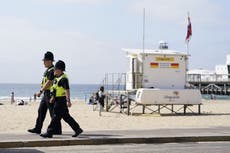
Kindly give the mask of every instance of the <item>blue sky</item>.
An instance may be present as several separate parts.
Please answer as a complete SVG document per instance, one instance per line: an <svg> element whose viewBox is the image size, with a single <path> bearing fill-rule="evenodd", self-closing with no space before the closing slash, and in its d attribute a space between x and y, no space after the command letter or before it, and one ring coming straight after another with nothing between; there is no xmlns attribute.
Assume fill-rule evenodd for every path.
<svg viewBox="0 0 230 153"><path fill-rule="evenodd" d="M6 1L0 0L0 63L2 70L0 79L0 83L39 83L41 79L44 69L42 61L43 55L47 50L52 51L55 55L56 60L61 59L65 61L67 66L67 72L72 83L100 83L106 72L127 72L127 60L125 54L120 48L142 48L142 12L144 7L146 11L146 43L145 41L146 48L156 48L159 41L164 40L168 42L170 49L186 52L185 40L187 25L187 12L190 12L193 34L190 44L190 54L189 69L199 68L214 69L215 64L224 64L226 54L230 52L230 11L229 13L230 2L226 0L160 0L74 0L10 0Z"/></svg>

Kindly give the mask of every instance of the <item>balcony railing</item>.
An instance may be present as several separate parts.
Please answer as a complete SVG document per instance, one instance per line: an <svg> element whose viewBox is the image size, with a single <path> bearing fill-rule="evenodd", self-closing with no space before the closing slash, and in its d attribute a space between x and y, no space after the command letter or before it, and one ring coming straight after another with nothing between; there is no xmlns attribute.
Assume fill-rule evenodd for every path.
<svg viewBox="0 0 230 153"><path fill-rule="evenodd" d="M226 82L230 81L230 75L228 74L187 74L187 81L190 82Z"/></svg>

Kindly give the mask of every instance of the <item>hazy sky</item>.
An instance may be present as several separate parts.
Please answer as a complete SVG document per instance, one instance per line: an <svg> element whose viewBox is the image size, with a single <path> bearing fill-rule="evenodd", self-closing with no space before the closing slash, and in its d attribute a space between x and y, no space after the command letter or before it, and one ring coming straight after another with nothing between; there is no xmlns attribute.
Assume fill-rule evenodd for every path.
<svg viewBox="0 0 230 153"><path fill-rule="evenodd" d="M186 52L185 41L187 26L187 12L190 12L193 34L190 44L190 49L191 57L189 63L190 69L199 68L214 69L215 64L224 64L226 54L230 52L230 1L226 0L121 0L6 0L0 0L0 58L1 72L0 83L40 83L44 69L42 59L44 54L47 50L52 51L55 55L55 60L61 59L65 61L67 66L67 73L72 83L100 83L106 72L127 72L127 60L125 54L120 48L142 48L142 11L145 6L146 12L146 48L156 48L158 41L163 40L168 41L170 49Z"/></svg>

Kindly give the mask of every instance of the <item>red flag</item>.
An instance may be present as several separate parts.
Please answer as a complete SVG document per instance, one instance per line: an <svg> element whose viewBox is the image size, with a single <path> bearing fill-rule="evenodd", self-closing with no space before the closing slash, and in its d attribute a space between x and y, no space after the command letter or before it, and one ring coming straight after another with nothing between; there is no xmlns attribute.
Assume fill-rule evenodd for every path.
<svg viewBox="0 0 230 153"><path fill-rule="evenodd" d="M190 18L188 15L188 22L187 31L186 42L188 43L190 41L192 34L192 28Z"/></svg>

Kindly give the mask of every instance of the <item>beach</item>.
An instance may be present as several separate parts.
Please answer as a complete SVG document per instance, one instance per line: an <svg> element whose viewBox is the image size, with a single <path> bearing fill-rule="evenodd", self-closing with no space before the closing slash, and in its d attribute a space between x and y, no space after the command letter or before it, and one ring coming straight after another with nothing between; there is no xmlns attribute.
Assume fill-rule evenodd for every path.
<svg viewBox="0 0 230 153"><path fill-rule="evenodd" d="M100 118L98 111L93 111L93 106L81 101L75 101L72 106L69 110L71 114L85 131L116 130L126 130L159 129L182 128L196 128L219 127L230 127L230 101L224 100L202 100L201 115L190 114L186 115L181 115L183 114L176 115L169 112L164 113L164 110L162 110L163 114L161 115L155 113L153 114L145 114L143 115L139 113L135 114L134 110L132 115L128 116L117 111L111 112L103 112ZM19 133L27 132L27 129L34 127L37 115L38 108L39 106L39 102L30 102L26 105L19 106L15 104L11 104L5 101L0 107L0 119L1 117L0 133L12 133L21 132ZM48 111L43 127L42 131L45 132L48 126L50 121L50 117ZM72 131L68 124L62 120L62 128L63 132L68 131ZM197 108L197 106L194 106L194 112ZM137 111L142 109L137 107Z"/></svg>

